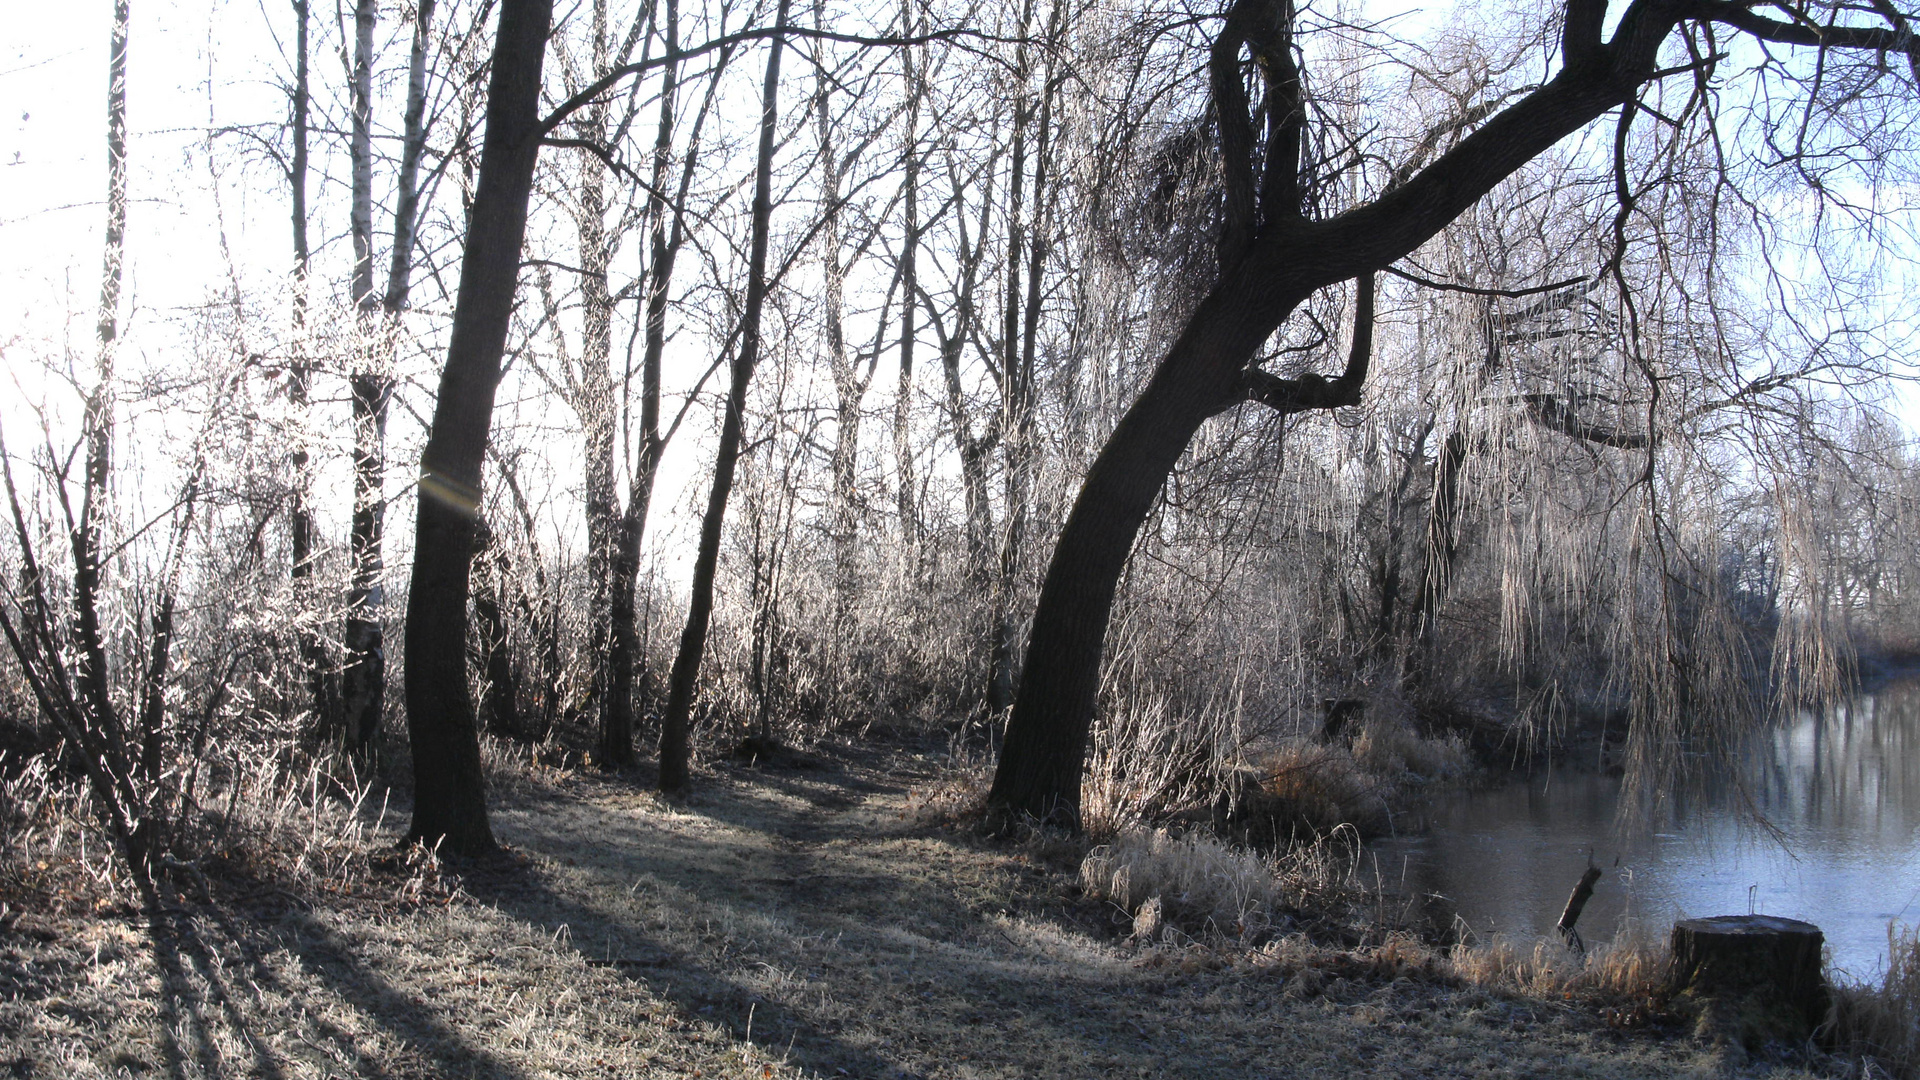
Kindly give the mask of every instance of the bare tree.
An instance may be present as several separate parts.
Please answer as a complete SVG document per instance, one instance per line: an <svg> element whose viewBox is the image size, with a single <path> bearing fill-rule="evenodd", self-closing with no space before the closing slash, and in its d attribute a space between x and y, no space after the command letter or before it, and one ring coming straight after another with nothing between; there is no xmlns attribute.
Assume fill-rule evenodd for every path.
<svg viewBox="0 0 1920 1080"><path fill-rule="evenodd" d="M539 278L547 312L546 324L559 354L559 370L547 379L579 417L584 441L589 643L588 709L600 718L599 760L603 767L616 768L634 763L630 720L624 723L610 699L608 656L612 646L612 607L622 519L616 470L620 396L613 368L613 332L616 300L610 279L614 255L637 218L631 198L623 209L607 185L608 165L619 168L619 141L633 123L635 106L631 99L618 115L606 98L597 98L573 114L566 123L567 137L548 141L577 149L577 171L562 184L575 227L577 257L573 266L579 305L579 350L573 357L563 332L559 303L544 266ZM608 5L602 0L592 6L585 58L577 58L564 35L555 39L565 83L570 92L627 62L650 22L651 8L643 8L617 42L610 37Z"/></svg>
<svg viewBox="0 0 1920 1080"><path fill-rule="evenodd" d="M480 172L469 223L447 360L421 465L415 555L406 628L407 710L417 792L410 838L463 855L484 854L495 847L487 815L475 717L466 664L469 584L483 463L517 280L528 205L543 127L539 109L542 69L551 15L550 0L506 0L502 2L491 73Z"/></svg>
<svg viewBox="0 0 1920 1080"><path fill-rule="evenodd" d="M352 406L354 500L349 543L350 563L338 737L357 759L365 761L375 749L382 721L386 686L383 608L386 430L393 385L392 367L399 315L406 310L410 296L422 185L419 169L426 145L427 62L435 0L421 0L414 9L399 171L388 272L384 291L374 287L372 96L373 38L377 20L376 0L359 0L355 10L355 32L350 84L351 230L353 257L350 297L357 314L361 353L349 378Z"/></svg>
<svg viewBox="0 0 1920 1080"><path fill-rule="evenodd" d="M304 433L314 367L308 344L308 293L311 270L308 194L309 148L311 101L310 79L309 8L307 0L293 0L292 7L296 22L293 83L290 89L290 131L292 146L287 165L293 257L293 309L294 353L289 363L288 394L300 429L291 453L292 481L288 509L291 580L304 620L297 633L316 732L329 730L336 712L335 680L323 638L304 618L314 605L313 580L317 555L315 521L312 504L311 451Z"/></svg>
<svg viewBox="0 0 1920 1080"><path fill-rule="evenodd" d="M659 788L677 793L688 787L690 759L689 734L694 697L713 607L713 589L725 512L742 443L746 395L761 352L761 321L767 289L767 257L772 209L772 167L777 135L779 63L790 0L779 0L763 86L759 147L756 157L749 260L738 351L731 366L731 378L712 485L703 518L691 585L689 611L670 678L660 745Z"/></svg>
<svg viewBox="0 0 1920 1080"><path fill-rule="evenodd" d="M1208 73L1220 163L1214 281L1089 470L1054 553L1036 608L1024 674L989 801L995 813L1076 824L1082 767L1114 592L1139 529L1182 452L1205 420L1249 401L1286 413L1335 408L1358 402L1368 359L1361 345L1339 376L1278 377L1255 364L1265 342L1303 302L1324 288L1382 271L1412 252L1505 179L1563 139L1617 108L1623 134L1637 114L1640 89L1680 75L1703 79L1717 65L1718 35L1729 31L1772 46L1815 49L1837 60L1846 54L1920 56L1897 12L1874 25L1796 9L1790 22L1761 15L1748 4L1635 0L1622 10L1610 38L1605 0L1570 0L1561 8L1560 69L1539 84L1463 116L1433 140L1459 139L1435 159L1368 192L1338 186L1347 152L1313 140L1315 109L1297 38L1301 14L1282 0L1236 0L1209 48ZM1676 64L1662 63L1668 40L1693 52ZM1357 312L1355 342L1365 342L1369 312ZM1247 89L1251 71L1258 101Z"/></svg>

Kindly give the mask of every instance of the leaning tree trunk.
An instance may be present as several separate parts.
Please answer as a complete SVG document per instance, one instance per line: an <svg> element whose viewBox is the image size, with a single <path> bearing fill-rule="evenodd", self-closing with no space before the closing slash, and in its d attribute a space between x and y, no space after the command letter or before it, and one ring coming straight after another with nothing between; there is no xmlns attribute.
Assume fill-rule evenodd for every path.
<svg viewBox="0 0 1920 1080"><path fill-rule="evenodd" d="M1200 424L1229 404L1246 360L1279 322L1229 280L1207 297L1090 468L1062 532L1040 592L1026 653L1029 658L1014 706L988 803L996 815L1029 815L1036 820L1077 826L1084 754L1094 708L1106 628L1117 586L1135 539L1166 479Z"/></svg>
<svg viewBox="0 0 1920 1080"><path fill-rule="evenodd" d="M492 64L483 150L464 251L447 358L421 466L415 552L405 636L405 691L416 791L410 838L461 855L483 854L495 848L487 816L474 709L466 671L467 606L475 524L482 493L482 467L513 302L540 135L539 99L543 57L551 14L551 0L503 0Z"/></svg>
<svg viewBox="0 0 1920 1080"><path fill-rule="evenodd" d="M1096 457L1058 542L1036 608L1023 677L989 800L989 812L1002 822L1023 814L1077 826L1080 779L1096 694L1105 633L1118 581L1139 528L1184 448L1205 419L1241 400L1260 401L1286 413L1356 403L1365 369L1331 380L1316 376L1281 379L1254 366L1255 353L1286 317L1314 291L1382 269L1416 249L1530 160L1632 97L1639 85L1655 77L1661 46L1683 14L1679 6L1635 6L1606 40L1606 4L1570 0L1561 45L1565 65L1553 78L1495 113L1424 168L1410 164L1379 197L1330 218L1312 217L1301 173L1307 112L1291 39L1293 11L1280 0L1235 0L1212 47L1209 69L1222 181L1217 281ZM1263 133L1257 136L1242 57L1251 53L1263 92Z"/></svg>
<svg viewBox="0 0 1920 1080"><path fill-rule="evenodd" d="M761 317L766 293L766 267L771 204L771 168L776 142L778 77L783 38L777 33L772 39L763 90L763 104L753 200L749 263L740 349L734 361L713 482L703 519L691 584L689 612L669 681L668 707L663 722L659 755L659 788L667 792L682 792L689 784L691 710L713 606L713 589L725 512L740 451L746 395L759 354ZM776 16L776 29L786 26L789 0L781 0Z"/></svg>

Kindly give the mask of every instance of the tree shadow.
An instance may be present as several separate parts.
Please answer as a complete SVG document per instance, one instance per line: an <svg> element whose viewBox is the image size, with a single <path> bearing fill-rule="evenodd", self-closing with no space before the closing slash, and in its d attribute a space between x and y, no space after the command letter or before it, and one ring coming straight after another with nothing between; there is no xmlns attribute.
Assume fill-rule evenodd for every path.
<svg viewBox="0 0 1920 1080"><path fill-rule="evenodd" d="M161 977L159 1016L163 1066L169 1075L285 1080L282 1059L261 1035L264 1030L286 1032L290 1018L276 1014L265 995L276 994L301 1004L298 1014L325 1043L320 1045L296 1030L296 1038L325 1060L317 1062L325 1075L344 1073L381 1080L398 1075L478 1077L527 1080L529 1074L466 1039L428 1003L414 998L374 972L336 932L319 922L304 906L294 901L271 917L263 910L234 911L214 904L167 911L154 920L148 940ZM373 1024L386 1030L420 1067L389 1069L387 1063L362 1053L353 1035L309 1005L310 989L288 983L267 957L282 949L308 974ZM228 1063L221 1057L216 1034L223 1030L246 1046L250 1060ZM177 1031L189 1034L191 1047L182 1046ZM195 923L196 918L207 920L211 934Z"/></svg>
<svg viewBox="0 0 1920 1080"><path fill-rule="evenodd" d="M252 1061L242 1074L270 1080L280 1080L285 1075L221 973L222 967L213 950L183 912L169 910L157 915L150 924L148 941L160 978L159 1011L161 1048L166 1072L183 1080L188 1074L188 1053L180 1044L178 1032L186 1030L194 1046L193 1059L203 1076L222 1076L221 1060L215 1037L216 1023L201 1005L205 998L218 1010L219 1020L246 1046Z"/></svg>
<svg viewBox="0 0 1920 1080"><path fill-rule="evenodd" d="M679 1025L711 1023L721 1026L731 1038L757 1046L765 1055L830 1076L897 1077L903 1073L884 1057L849 1043L813 1021L803 1010L727 974L689 951L648 933L634 923L551 886L534 867L517 867L510 871L469 873L462 878L465 892L510 918L559 939L563 928L575 954L588 965L613 972L673 1009ZM698 896L702 890L697 883L683 888L688 896ZM696 881L706 875L689 870L685 877Z"/></svg>
<svg viewBox="0 0 1920 1080"><path fill-rule="evenodd" d="M941 1048L912 1045L914 1024L928 1019L947 1031L948 1050L978 1049L980 1058L995 1057L991 1023L1015 1016L1029 1028L1044 1028L1063 1054L1098 1052L1137 1032L1118 1016L1087 1016L1086 999L1113 990L1107 976L1056 966L1044 971L1010 938L983 949L978 940L994 938L993 912L970 910L938 872L905 878L881 862L847 854L845 828L827 822L835 812L859 806L866 795L899 793L901 786L838 772L737 771L672 807L734 832L732 842L660 828L646 810L621 823L618 808L590 807L583 821L546 804L531 813L504 807L495 820L498 835L550 867L527 866L515 874L468 876L464 889L516 920L554 933L567 926L574 949L591 964L608 967L673 1003L684 1017L722 1023L737 1040L746 1037L790 1063L829 1076L909 1077ZM619 912L621 891L643 888L666 906L760 927L719 944L737 973L726 973L710 947L676 945L643 931L635 914ZM828 960L829 984L772 985L746 977L752 971L803 971L821 963L807 942L853 943ZM854 1037L837 1017L852 1016L868 1027L905 1007L889 1026L903 1035L892 1048ZM878 839L924 837L925 831L910 828L877 834ZM767 920L790 922L787 933L765 930ZM825 993L837 998L839 1008L824 1008L818 1000ZM599 881L557 883L560 874ZM871 958L864 971L851 966L857 957ZM954 934L976 939L966 947L953 942Z"/></svg>

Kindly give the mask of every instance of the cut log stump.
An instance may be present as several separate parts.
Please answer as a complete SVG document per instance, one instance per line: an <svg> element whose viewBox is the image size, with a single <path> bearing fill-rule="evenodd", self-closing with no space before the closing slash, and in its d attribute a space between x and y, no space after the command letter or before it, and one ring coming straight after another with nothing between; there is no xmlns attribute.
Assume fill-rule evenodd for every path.
<svg viewBox="0 0 1920 1080"><path fill-rule="evenodd" d="M1673 927L1668 987L1676 1003L1696 1015L1696 1033L1717 1043L1732 1043L1751 1048L1770 1042L1804 1043L1826 1018L1831 998L1823 974L1823 934L1817 926L1802 921L1762 915L1737 915L1685 920Z"/></svg>

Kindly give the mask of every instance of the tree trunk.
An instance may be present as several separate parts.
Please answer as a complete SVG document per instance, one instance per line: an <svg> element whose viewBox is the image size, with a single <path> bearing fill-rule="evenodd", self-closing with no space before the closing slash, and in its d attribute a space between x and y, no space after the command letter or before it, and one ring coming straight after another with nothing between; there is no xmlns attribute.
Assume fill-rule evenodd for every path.
<svg viewBox="0 0 1920 1080"><path fill-rule="evenodd" d="M392 384L386 369L386 336L373 283L373 214L371 125L373 37L377 18L376 0L358 0L355 10L355 44L351 83L350 134L351 190L350 229L354 258L350 288L359 326L361 355L350 381L353 444L353 505L349 543L349 590L347 599L340 741L356 761L366 762L376 746L384 708L385 662L382 617L385 433L387 403Z"/></svg>
<svg viewBox="0 0 1920 1080"><path fill-rule="evenodd" d="M1025 96L1029 74L1026 35L1032 16L1033 0L1025 0L1019 19L1019 38L1013 82L1015 95L1010 169L1001 346L1001 448L1003 459L1003 524L999 547L999 565L992 592L987 706L990 714L999 715L1012 705L1014 689L1015 622L1012 607L1012 592L1024 531L1027 497L1029 398L1022 361L1021 274L1025 243L1024 202L1029 111Z"/></svg>
<svg viewBox="0 0 1920 1080"><path fill-rule="evenodd" d="M713 482L703 520L692 578L689 612L669 681L669 699L660 742L659 787L666 792L682 792L689 783L691 712L713 605L713 589L725 512L740 451L747 391L759 356L761 316L766 292L766 264L771 212L771 169L776 141L778 73L784 37L777 34L772 39L763 88L763 104L753 200L749 263L740 348L734 361ZM785 28L790 0L781 0L776 16L776 28Z"/></svg>
<svg viewBox="0 0 1920 1080"><path fill-rule="evenodd" d="M1002 422L997 418L990 420L986 432L976 435L966 411L966 397L961 377L961 360L968 342L975 339L975 292L993 206L992 179L998 151L994 150L987 165L979 228L969 249L962 228L962 248L958 253L960 276L955 295L952 332L928 295L916 286L908 295L924 303L939 349L949 420L960 465L965 508L966 578L976 597L993 597L993 526L987 465ZM976 642L977 672L991 685L994 626L990 604L986 611L972 607L967 632L970 643ZM989 620L983 631L977 621L983 615ZM990 691L981 695L980 701L990 697Z"/></svg>
<svg viewBox="0 0 1920 1080"><path fill-rule="evenodd" d="M304 619L314 608L315 529L311 503L312 472L306 436L312 367L306 330L310 265L307 198L310 122L309 8L307 0L294 0L292 6L296 17L295 70L290 126L293 146L288 173L291 201L292 242L294 255L293 314L295 341L289 372L289 399L294 411L295 443L290 459L293 483L289 501L290 577L298 614L302 617L296 638L313 711L310 732L322 739L336 729L338 721L333 678L324 640Z"/></svg>
<svg viewBox="0 0 1920 1080"><path fill-rule="evenodd" d="M356 9L356 40L353 72L351 137L353 272L351 287L362 336L361 365L349 379L352 406L354 498L349 544L349 587L340 698L340 740L357 761L371 761L383 723L386 686L384 618L385 435L393 386L392 357L399 332L399 317L407 308L420 192L418 172L424 150L426 57L435 0L422 0L415 8L402 148L388 277L384 293L374 290L371 121L373 37L377 19L375 0L359 0Z"/></svg>
<svg viewBox="0 0 1920 1080"><path fill-rule="evenodd" d="M636 623L635 594L641 548L650 503L666 441L660 426L661 371L666 337L666 318L676 257L686 236L681 215L699 156L700 121L695 122L675 199L669 202L666 191L671 169L678 76L677 0L666 0L660 106L647 213L650 229L650 255L646 293L638 454L630 472L628 502L621 523L611 585L606 727L632 741L636 669L640 667L641 691L648 692L641 653L645 643ZM713 73L708 102L724 67L724 58Z"/></svg>
<svg viewBox="0 0 1920 1080"><path fill-rule="evenodd" d="M421 463L415 553L406 627L406 700L417 799L409 838L461 855L484 854L495 847L488 821L473 704L466 674L467 605L474 528L482 491L482 467L512 308L540 134L539 98L543 56L551 15L551 0L503 0L492 64L482 157L462 261L448 354Z"/></svg>
<svg viewBox="0 0 1920 1080"><path fill-rule="evenodd" d="M113 384L118 341L118 312L123 281L127 203L127 60L130 20L129 0L116 0L111 34L107 120L108 166L107 217L97 324L97 383L86 399L82 422L84 457L80 514L70 533L73 562L73 640L83 719L92 725L94 737L114 750L101 763L112 775L127 802L121 809L132 818L125 831L126 856L137 880L149 882L159 829L149 802L152 791L133 786L126 729L112 699L110 673L99 611L103 586L102 527L111 475L115 396Z"/></svg>
<svg viewBox="0 0 1920 1080"><path fill-rule="evenodd" d="M610 670L607 662L613 632L611 610L622 523L615 477L617 404L610 362L613 304L608 287L610 252L605 220L606 200L604 169L598 156L584 151L578 155L583 173L578 182L580 204L576 221L580 267L582 339L577 409L584 427L585 506L588 548L590 655L590 709L599 719L599 764L613 770L636 762L630 724L620 724L611 706ZM577 125L580 137L599 147L607 141L607 113L604 101L583 109ZM595 5L593 76L603 75L608 62L604 5Z"/></svg>
<svg viewBox="0 0 1920 1080"><path fill-rule="evenodd" d="M1025 814L1038 821L1078 827L1081 774L1097 689L1105 632L1117 585L1136 536L1164 482L1200 424L1228 404L1245 362L1280 320L1261 311L1236 278L1228 278L1206 298L1094 462L1066 522L1041 589L1027 648L1028 663L1011 713L1003 751L989 795L989 809L1002 820Z"/></svg>
<svg viewBox="0 0 1920 1080"><path fill-rule="evenodd" d="M393 238L387 285L383 306L390 321L396 320L408 307L419 204L423 192L418 173L425 148L426 130L426 60L436 0L416 0L414 8L414 33L410 50L408 88L404 115L403 147L395 204Z"/></svg>
<svg viewBox="0 0 1920 1080"><path fill-rule="evenodd" d="M824 63L817 66L815 109L822 206L826 218L820 231L823 268L824 331L830 372L836 393L835 434L830 459L833 487L831 500L830 525L834 556L834 649L838 650L850 633L850 618L853 602L859 517L856 484L861 415L867 380L862 378L846 346L844 320L844 291L846 267L842 262L841 166L835 149L831 99L834 77ZM815 30L824 30L824 4L816 2L814 9Z"/></svg>
<svg viewBox="0 0 1920 1080"><path fill-rule="evenodd" d="M899 375L894 404L893 445L899 471L897 509L903 543L910 546L918 541L919 521L910 432L914 363L917 335L916 324L918 277L917 256L920 243L919 198L921 158L917 132L919 109L925 89L919 66L919 49L900 49L907 85L904 145L904 231L900 270L904 298L899 335ZM910 0L903 0L902 33L912 34L915 29Z"/></svg>

